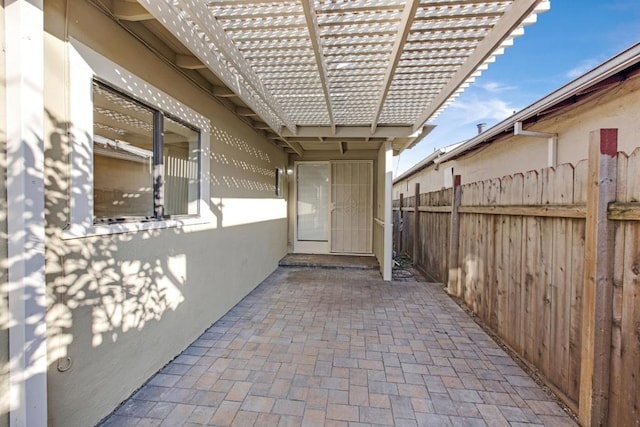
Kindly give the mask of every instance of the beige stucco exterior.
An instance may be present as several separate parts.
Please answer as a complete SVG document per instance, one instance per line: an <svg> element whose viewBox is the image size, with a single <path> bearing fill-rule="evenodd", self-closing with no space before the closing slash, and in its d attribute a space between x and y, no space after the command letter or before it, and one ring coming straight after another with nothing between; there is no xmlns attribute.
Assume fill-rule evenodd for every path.
<svg viewBox="0 0 640 427"><path fill-rule="evenodd" d="M618 149L629 154L640 145L640 79L637 75L621 83L601 92L577 105L566 107L547 117L526 130L558 134L557 160L558 164L569 163L574 164L586 158L590 131L602 128L618 128ZM400 193L411 196L416 182L420 183L421 192L437 191L445 186L445 174L453 173L461 175L463 184L547 167L547 140L520 136L509 136L497 140L491 144L470 152L456 159L429 166L394 183L393 198L398 200Z"/></svg>
<svg viewBox="0 0 640 427"><path fill-rule="evenodd" d="M49 337L48 410L50 426L91 426L105 416L272 272L287 250L287 199L275 196L273 170L287 166L287 155L243 123L234 115L165 63L98 9L85 1L45 1L45 124L47 169L46 194L46 268L49 305L47 322ZM69 121L69 38L75 39L209 119L211 123L211 148L206 150L211 172L205 179L210 187L210 206L215 218L208 223L146 231L68 239L62 233L69 225L69 158L70 142L68 137ZM0 350L4 356L5 331L0 336Z"/></svg>

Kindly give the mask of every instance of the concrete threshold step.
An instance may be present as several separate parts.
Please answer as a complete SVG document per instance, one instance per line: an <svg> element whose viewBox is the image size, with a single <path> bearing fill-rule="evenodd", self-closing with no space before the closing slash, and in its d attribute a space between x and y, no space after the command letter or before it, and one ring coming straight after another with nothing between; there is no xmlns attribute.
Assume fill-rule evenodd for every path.
<svg viewBox="0 0 640 427"><path fill-rule="evenodd" d="M375 257L371 256L334 255L317 254L287 254L279 263L279 267L297 267L316 268L339 269L379 270L379 265Z"/></svg>

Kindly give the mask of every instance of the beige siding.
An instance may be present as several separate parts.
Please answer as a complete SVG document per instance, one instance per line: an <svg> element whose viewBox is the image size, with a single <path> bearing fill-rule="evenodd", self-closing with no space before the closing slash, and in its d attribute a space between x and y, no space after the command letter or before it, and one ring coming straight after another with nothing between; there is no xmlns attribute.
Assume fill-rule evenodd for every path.
<svg viewBox="0 0 640 427"><path fill-rule="evenodd" d="M589 131L601 128L619 128L618 150L630 154L640 143L638 136L640 132L640 77L635 76L621 84L579 104L545 118L527 130L555 133L559 134L557 164L568 163L575 164L587 157L587 147ZM393 192L394 199L398 199L400 193L409 194L416 182L420 182L421 191L426 192L440 190L444 185L444 172L452 166L456 174L460 174L464 184L547 167L547 139L512 136L500 140L456 160L443 163L436 169L433 165L395 184Z"/></svg>
<svg viewBox="0 0 640 427"><path fill-rule="evenodd" d="M9 426L8 410L9 396L8 361L9 363L8 334L9 321L8 312L7 277L7 264L3 261L0 265L0 427L5 427ZM5 79L4 18L4 3L0 1L0 45L4 47L0 52L0 212L5 213L7 208L6 197L6 172L6 113L5 108L6 104ZM7 231L6 215L0 215L0 260L8 260L6 233Z"/></svg>
<svg viewBox="0 0 640 427"><path fill-rule="evenodd" d="M69 17L65 19L65 2L61 0L45 1L45 65L47 72L45 86L47 170L46 208L47 230L47 280L50 293L48 322L49 334L49 425L70 427L93 425L112 410L274 270L279 259L286 254L286 199L275 197L273 170L287 165L287 156L161 60L88 2L71 0L68 5ZM209 154L211 207L216 219L212 223L151 231L67 240L60 238L69 218L68 189L68 66L65 49L66 27L69 35L208 118L212 126L211 150Z"/></svg>

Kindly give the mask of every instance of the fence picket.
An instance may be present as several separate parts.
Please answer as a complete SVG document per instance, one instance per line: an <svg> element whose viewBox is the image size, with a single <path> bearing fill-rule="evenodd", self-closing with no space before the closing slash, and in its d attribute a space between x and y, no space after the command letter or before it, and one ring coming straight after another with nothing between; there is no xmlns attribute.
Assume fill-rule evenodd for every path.
<svg viewBox="0 0 640 427"><path fill-rule="evenodd" d="M509 233L511 236L509 248L510 259L509 270L509 286L510 290L508 303L509 309L509 322L512 340L515 351L521 351L523 338L520 333L522 317L518 315L520 307L522 288L521 276L522 266L522 234L523 218L516 216L511 219ZM510 204L515 205L522 205L523 199L524 174L513 174Z"/></svg>
<svg viewBox="0 0 640 427"><path fill-rule="evenodd" d="M624 350L622 357L621 377L612 379L612 388L617 387L613 381L619 381L621 393L620 414L624 414L625 419L621 421L620 425L633 422L637 423L640 419L640 367L640 221L630 221L625 223L625 244L623 287L623 301L621 325L621 346ZM640 147L629 156L627 164L626 201L640 201Z"/></svg>
<svg viewBox="0 0 640 427"><path fill-rule="evenodd" d="M563 218L553 218L553 244L554 248L553 267L553 279L551 283L551 330L549 354L550 366L549 377L560 390L566 390L568 386L568 371L569 365L568 354L570 322L569 304L571 293L571 273L573 268L571 251L573 235L571 220ZM554 204L566 204L573 203L574 167L568 163L557 167L555 173L554 190L552 200Z"/></svg>
<svg viewBox="0 0 640 427"><path fill-rule="evenodd" d="M487 301L489 294L488 290L489 286L487 280L487 265L489 261L489 253L488 242L489 238L487 230L490 218L485 215L478 215L476 225L478 243L477 251L475 255L477 262L477 279L476 301L479 315L483 318L487 318ZM489 181L480 181L478 191L478 199L477 203L479 206L488 204L487 203L489 189L488 188Z"/></svg>
<svg viewBox="0 0 640 427"><path fill-rule="evenodd" d="M573 262L571 285L571 295L569 304L570 314L569 341L569 368L568 372L569 382L565 392L576 408L579 397L579 390L581 346L582 311L583 280L584 274L585 225L583 220L572 220L573 235L571 255ZM574 203L579 204L586 203L588 163L586 160L577 164L574 170Z"/></svg>
<svg viewBox="0 0 640 427"><path fill-rule="evenodd" d="M537 287L540 282L539 278L540 256L539 252L541 235L540 230L540 218L527 216L524 220L523 231L523 268L522 278L524 298L527 307L523 310L522 333L524 340L524 345L522 351L525 359L534 362L536 358L537 335L536 334L539 318L535 309L537 300ZM540 204L540 198L538 189L539 177L537 171L529 171L525 174L523 199L525 204L532 205Z"/></svg>
<svg viewBox="0 0 640 427"><path fill-rule="evenodd" d="M497 252L498 232L497 234L499 220L498 216L485 216L488 227L486 234L487 239L486 252L486 278L485 282L488 288L487 293L486 303L487 323L494 329L496 322L495 310L497 295L497 275L495 267L499 259ZM489 181L485 185L485 189L488 193L484 204L490 206L500 204L500 195L501 179L494 179Z"/></svg>
<svg viewBox="0 0 640 427"><path fill-rule="evenodd" d="M509 312L508 308L509 278L509 267L510 263L509 250L509 236L511 216L504 216L500 215L500 232L501 240L499 243L499 250L497 254L501 261L500 262L501 269L497 273L499 283L497 293L498 299L496 302L498 309L497 330L503 337L508 337L507 326L511 320L508 317ZM511 204L510 192L512 187L513 177L509 175L502 178L500 195L501 203L506 204ZM507 342L513 346L511 340L507 338Z"/></svg>
<svg viewBox="0 0 640 427"><path fill-rule="evenodd" d="M625 225L622 224L616 228L615 237L614 271L613 288L611 351L611 374L612 384L620 380L623 374L621 371L623 358L622 339L623 293L623 285L625 261ZM625 153L618 153L617 160L617 195L616 200L619 202L627 202L627 162L628 158ZM619 425L621 415L619 411L624 398L620 393L621 390L617 387L610 387L609 422L613 425ZM617 381L613 380L615 378L619 379Z"/></svg>
<svg viewBox="0 0 640 427"><path fill-rule="evenodd" d="M538 353L539 367L546 376L549 376L550 370L550 349L551 327L551 284L553 280L553 261L554 257L553 236L553 218L540 218L542 238L541 243L540 254L541 264L540 285L538 289L538 315L540 319L537 332L538 336ZM553 199L555 170L552 168L547 168L542 170L539 189L541 193L541 204L551 204Z"/></svg>

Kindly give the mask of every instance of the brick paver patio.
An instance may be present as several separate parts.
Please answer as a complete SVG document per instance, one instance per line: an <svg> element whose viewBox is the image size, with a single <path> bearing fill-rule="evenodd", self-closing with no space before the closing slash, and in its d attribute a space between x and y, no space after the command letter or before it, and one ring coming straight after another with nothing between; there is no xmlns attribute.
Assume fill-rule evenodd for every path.
<svg viewBox="0 0 640 427"><path fill-rule="evenodd" d="M158 373L104 422L103 426L174 426L185 425L292 426L296 425L359 426L386 425L409 426L428 426L575 425L571 418L462 310L444 292L441 285L413 281L384 283L376 271L280 268L208 330L180 355Z"/></svg>

